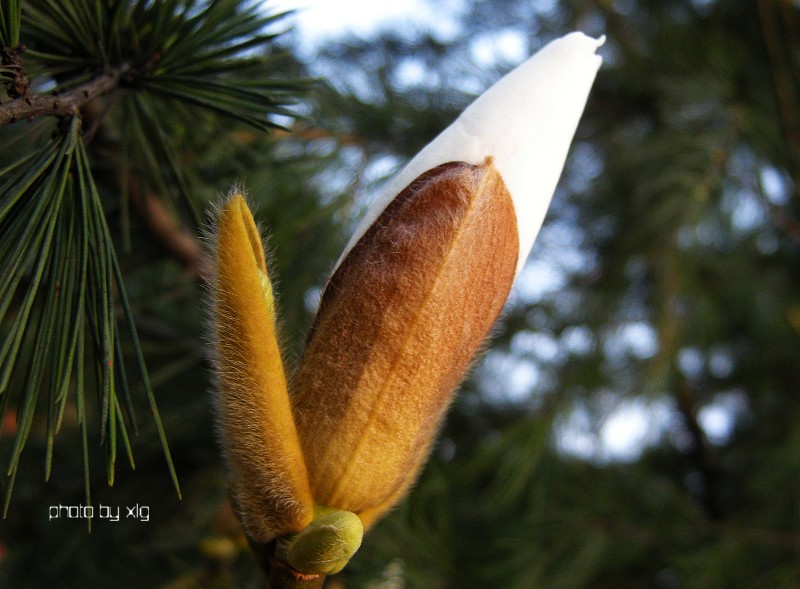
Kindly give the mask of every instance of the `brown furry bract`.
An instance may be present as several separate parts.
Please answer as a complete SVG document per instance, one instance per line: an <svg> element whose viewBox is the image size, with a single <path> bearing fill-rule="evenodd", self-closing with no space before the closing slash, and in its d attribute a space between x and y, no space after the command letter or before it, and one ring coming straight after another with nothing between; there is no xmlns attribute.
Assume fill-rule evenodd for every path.
<svg viewBox="0 0 800 589"><path fill-rule="evenodd" d="M263 544L282 534L300 531L311 522L313 511L313 503L304 461L291 411L283 365L277 341L273 298L261 238L245 201L241 195L234 193L222 207L216 228L214 260L215 271L211 286L213 305L212 320L218 379L217 415L229 470L229 492L240 521L250 539Z"/></svg>
<svg viewBox="0 0 800 589"><path fill-rule="evenodd" d="M452 394L504 305L515 275L519 247L515 213L512 200L490 159L482 164L447 163L424 174L399 193L349 253L327 285L301 365L292 388L295 417L315 500L322 504L357 513L367 527L402 497L424 463Z"/></svg>

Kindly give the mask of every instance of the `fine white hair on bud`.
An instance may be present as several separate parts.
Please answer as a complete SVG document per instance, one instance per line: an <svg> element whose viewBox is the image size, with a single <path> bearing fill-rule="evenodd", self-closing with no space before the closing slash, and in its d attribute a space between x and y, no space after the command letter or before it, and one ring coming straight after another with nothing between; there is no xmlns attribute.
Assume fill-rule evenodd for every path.
<svg viewBox="0 0 800 589"><path fill-rule="evenodd" d="M537 236L565 162L568 150L584 108L590 90L602 60L595 52L606 38L594 39L577 31L553 41L505 76L472 103L455 121L427 146L392 180L386 185L357 228L339 260L337 267L392 200L420 175L440 165L450 162L463 162L476 165L491 157L513 201L517 218L520 248L517 265L517 274L521 270Z"/></svg>

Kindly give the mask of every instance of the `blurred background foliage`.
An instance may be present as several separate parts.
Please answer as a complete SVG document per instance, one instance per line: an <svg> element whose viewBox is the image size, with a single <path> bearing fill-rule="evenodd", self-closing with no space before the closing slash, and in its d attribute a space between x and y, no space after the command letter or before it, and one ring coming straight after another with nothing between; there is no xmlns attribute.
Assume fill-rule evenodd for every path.
<svg viewBox="0 0 800 589"><path fill-rule="evenodd" d="M262 584L228 508L209 406L209 375L203 340L203 262L198 234L204 213L234 182L244 182L269 237L289 359L298 357L322 286L360 209L387 177L446 125L477 93L544 43L574 29L609 38L601 51L605 59L544 228L487 351L464 383L425 474L407 501L371 532L350 566L326 585L336 587L616 587L795 587L800 583L800 68L800 5L789 0L599 0L450 2L437 25L389 26L370 36L330 39L311 50L271 6L237 0L203 1L23 2L21 29L8 16L17 3L3 0L0 39L7 48L24 42L23 65L36 92L74 88L121 68L117 91L80 105L81 118L54 126L55 116L0 127L0 181L26 168L7 167L23 155L71 145L63 202L80 201L91 176L110 238L97 233L97 251L117 259L121 276L105 294L86 307L85 343L85 403L76 403L76 376L42 351L41 381L26 413L24 400L33 392L28 368L50 328L47 289L31 302L31 328L21 332L17 367L2 394L0 457L17 475L7 517L0 525L0 587L257 587ZM121 296L123 283L184 499L178 501L140 375L132 337L115 329L126 322ZM34 202L51 203L46 181L23 188L5 184L0 199L3 235L15 235ZM3 345L12 340L40 259L33 254L17 264L0 331ZM49 506L85 503L88 480L93 504L122 509L120 522L67 520L48 521ZM109 459L112 424L128 429L136 469ZM69 205L58 240L83 221L91 208ZM12 101L18 69L5 52L0 77ZM109 404L109 383L125 372L131 393ZM53 371L69 384L69 403L49 390ZM149 522L125 520L125 506L149 506ZM94 366L118 347L115 377ZM97 6L76 21L58 7ZM2 236L7 261L14 242Z"/></svg>

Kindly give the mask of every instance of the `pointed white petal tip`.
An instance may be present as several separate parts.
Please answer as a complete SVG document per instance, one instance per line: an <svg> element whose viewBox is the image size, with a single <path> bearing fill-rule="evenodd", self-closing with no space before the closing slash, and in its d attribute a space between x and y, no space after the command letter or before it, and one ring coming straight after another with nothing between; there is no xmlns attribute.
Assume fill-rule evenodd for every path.
<svg viewBox="0 0 800 589"><path fill-rule="evenodd" d="M386 185L357 228L341 257L340 262L386 207L406 186L423 173L441 164L457 160L478 165L491 155L512 197L517 215L520 243L517 273L521 270L540 228L565 162L568 150L602 59L595 51L605 42L605 36L596 39L579 32L574 32L549 43L533 56L506 75L473 102L455 121L427 146L392 180Z"/></svg>

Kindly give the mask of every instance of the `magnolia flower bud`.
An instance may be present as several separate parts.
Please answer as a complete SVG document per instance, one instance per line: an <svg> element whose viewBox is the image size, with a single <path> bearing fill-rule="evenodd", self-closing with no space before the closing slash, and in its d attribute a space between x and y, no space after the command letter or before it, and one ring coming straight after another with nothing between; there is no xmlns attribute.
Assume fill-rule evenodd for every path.
<svg viewBox="0 0 800 589"><path fill-rule="evenodd" d="M368 527L402 496L424 462L452 394L501 309L540 227L601 59L594 52L601 42L576 32L550 44L483 94L449 127L417 155L383 192L357 229L326 288L293 390L295 414L314 496L324 504L356 512Z"/></svg>
<svg viewBox="0 0 800 589"><path fill-rule="evenodd" d="M408 486L426 455L452 393L501 310L513 281L518 255L518 234L512 200L491 160L477 166L461 163L444 164L422 175L395 198L347 256L327 286L302 363L293 386L295 413L315 499L323 504L360 513L372 513L365 523L370 523L387 499Z"/></svg>
<svg viewBox="0 0 800 589"><path fill-rule="evenodd" d="M481 96L389 184L359 226L326 287L303 358L291 386L291 405L275 333L274 301L261 242L245 201L236 195L223 206L216 231L216 276L212 283L212 314L220 390L217 413L229 468L229 490L239 518L257 555L276 537L275 556L300 574L328 574L340 570L361 543L361 533L404 496L426 459L452 395L501 310L542 222L601 59L594 52L602 42L576 32L551 43Z"/></svg>

